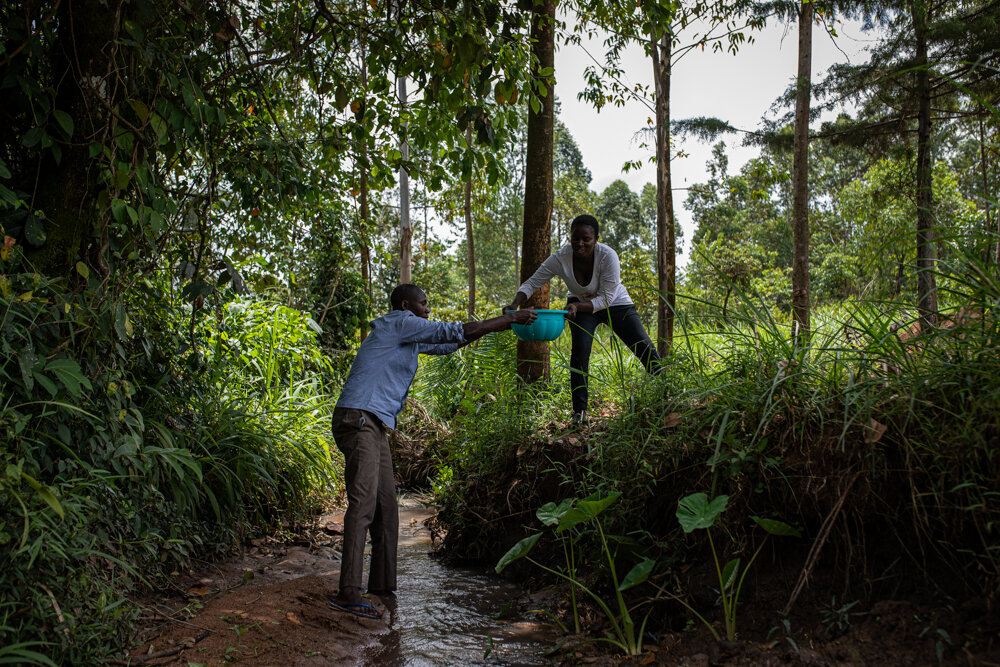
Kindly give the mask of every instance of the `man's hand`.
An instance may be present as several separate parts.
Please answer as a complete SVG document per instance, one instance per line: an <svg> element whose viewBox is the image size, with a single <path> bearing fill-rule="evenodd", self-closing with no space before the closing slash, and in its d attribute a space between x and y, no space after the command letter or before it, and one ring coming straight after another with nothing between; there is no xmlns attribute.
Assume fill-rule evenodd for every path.
<svg viewBox="0 0 1000 667"><path fill-rule="evenodd" d="M500 316L491 319L480 321L463 323L463 331L466 342L470 342L488 333L509 329L512 323L523 324L529 324L537 318L537 313L532 309L523 309L508 312Z"/></svg>
<svg viewBox="0 0 1000 667"><path fill-rule="evenodd" d="M566 319L573 320L575 319L577 312L577 302L572 302L574 303L569 303L566 307L567 312L565 316Z"/></svg>
<svg viewBox="0 0 1000 667"><path fill-rule="evenodd" d="M505 315L510 318L510 323L523 324L531 324L537 317L537 313L531 308L517 310L507 311L506 310Z"/></svg>
<svg viewBox="0 0 1000 667"><path fill-rule="evenodd" d="M502 307L501 312L503 314L507 314L508 312L515 311L517 310L517 306L512 303Z"/></svg>

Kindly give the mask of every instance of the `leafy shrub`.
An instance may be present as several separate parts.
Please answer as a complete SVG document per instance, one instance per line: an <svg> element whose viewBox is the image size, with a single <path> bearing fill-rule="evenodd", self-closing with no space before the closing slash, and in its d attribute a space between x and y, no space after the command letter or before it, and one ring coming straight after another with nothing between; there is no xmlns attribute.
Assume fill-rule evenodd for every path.
<svg viewBox="0 0 1000 667"><path fill-rule="evenodd" d="M85 291L67 292L39 275L5 276L0 301L0 378L5 388L0 413L0 641L19 662L84 664L115 653L127 643L132 612L123 595L164 577L192 556L224 553L242 537L303 515L337 479L329 454L329 416L331 405L322 374L328 371L306 316L283 306L261 303L238 304L189 329L190 310L173 302L157 284L143 279L128 302L102 293L92 283Z"/></svg>

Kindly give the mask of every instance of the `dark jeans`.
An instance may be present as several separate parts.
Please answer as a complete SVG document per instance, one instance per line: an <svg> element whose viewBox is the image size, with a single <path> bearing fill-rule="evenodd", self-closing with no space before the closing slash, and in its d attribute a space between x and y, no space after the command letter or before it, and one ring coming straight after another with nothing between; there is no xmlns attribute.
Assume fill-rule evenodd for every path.
<svg viewBox="0 0 1000 667"><path fill-rule="evenodd" d="M594 332L599 324L608 324L613 332L636 356L643 364L647 371L651 373L656 371L660 356L644 328L634 305L611 306L595 313L586 313L578 312L574 320L570 320L571 342L572 340L570 363L571 370L570 379L573 411L577 413L586 410L588 405L588 384L589 362L592 350ZM578 299L570 298L568 304L579 301Z"/></svg>

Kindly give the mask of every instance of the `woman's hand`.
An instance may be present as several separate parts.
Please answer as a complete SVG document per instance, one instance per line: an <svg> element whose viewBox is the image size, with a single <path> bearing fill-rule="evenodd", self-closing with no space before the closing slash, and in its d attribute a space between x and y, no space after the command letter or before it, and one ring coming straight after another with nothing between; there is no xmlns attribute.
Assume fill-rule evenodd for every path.
<svg viewBox="0 0 1000 667"><path fill-rule="evenodd" d="M523 303L527 300L527 296L522 292L518 292L509 304L505 306L501 309L502 314L506 314L509 312L518 310Z"/></svg>

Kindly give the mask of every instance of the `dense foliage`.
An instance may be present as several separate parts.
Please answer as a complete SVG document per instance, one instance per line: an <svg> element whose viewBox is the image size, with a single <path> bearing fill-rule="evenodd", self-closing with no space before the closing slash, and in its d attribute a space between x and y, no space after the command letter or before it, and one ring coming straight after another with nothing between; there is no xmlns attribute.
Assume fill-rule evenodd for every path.
<svg viewBox="0 0 1000 667"><path fill-rule="evenodd" d="M492 315L511 298L522 270L527 116L553 94L553 72L531 56L532 2L21 0L0 5L0 552L0 662L84 664L120 655L130 640L131 595L191 563L225 553L254 534L295 525L341 494L328 417L358 342L401 275L399 173L412 177L413 281L426 288L435 320L465 319L473 268L476 317ZM814 132L809 167L814 338L796 341L790 332L790 118L778 116L747 136L762 147L757 158L731 171L723 142L716 144L707 182L692 187L684 204L694 220L689 262L677 286L678 341L655 379L640 374L628 350L602 333L590 368L598 429L591 438L548 432L568 414L568 336L552 346L552 377L527 388L516 379L514 339L506 332L424 366L413 390L428 421L443 424L414 466L437 491L451 551L468 558L494 559L545 501L621 492L605 519L621 539L623 563L650 560L661 583L683 553L698 554L702 543L682 539L672 518L676 500L698 490L730 495L732 512L780 515L818 543L838 539L852 547L834 559L844 573L904 556L910 572L948 566L940 591L972 591L994 601L1000 580L996 567L998 266L1000 262L997 3L858 2L848 11L877 29L871 63L834 69L816 88L817 102L843 113ZM597 28L613 29L604 68L590 69L584 98L599 106L636 96L615 80L622 50L652 37L696 58L698 46L737 51L781 2L576 2L574 20L554 26L563 44ZM657 187L613 182L598 192L574 136L556 119L553 130L552 246L563 244L571 218L592 211L622 258L623 280L653 336L659 303ZM730 128L716 119L680 124L708 138ZM928 319L922 292L934 277L940 304ZM733 523L733 553L755 538ZM932 98L936 115L930 128L918 118ZM842 515L833 539L822 525ZM820 3L823 18L843 3ZM845 587L874 589L871 577Z"/></svg>

